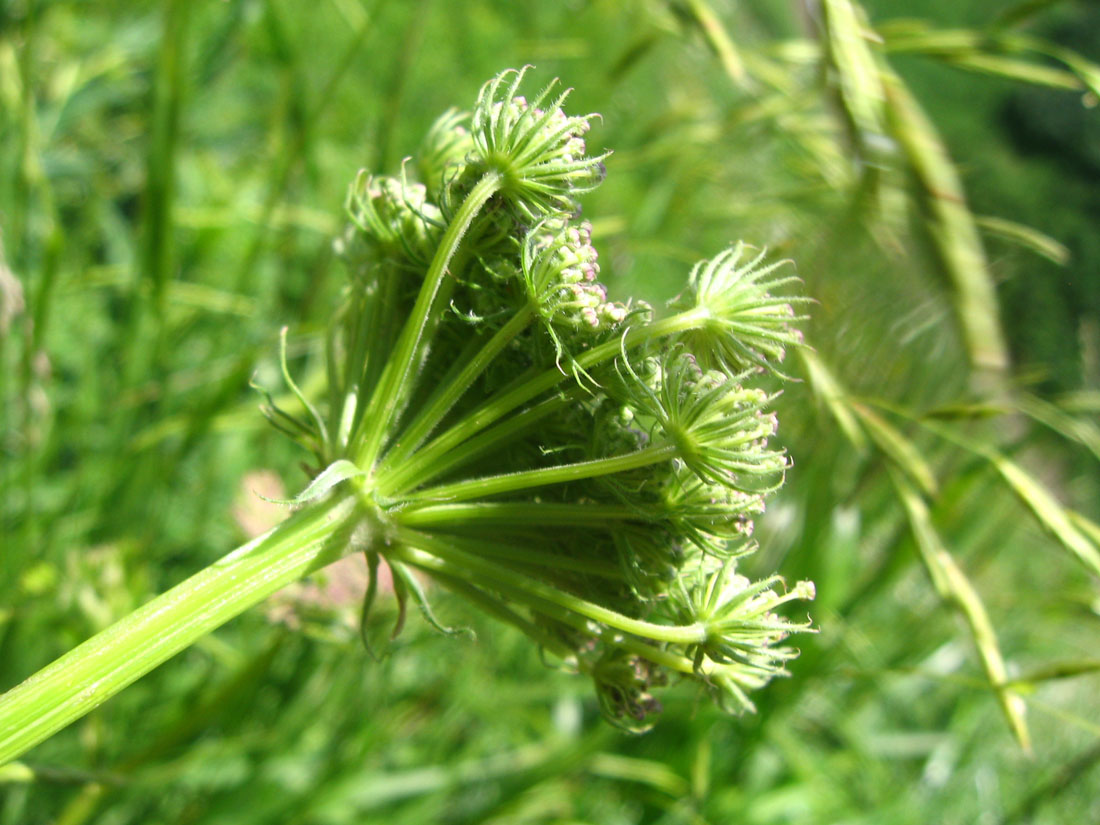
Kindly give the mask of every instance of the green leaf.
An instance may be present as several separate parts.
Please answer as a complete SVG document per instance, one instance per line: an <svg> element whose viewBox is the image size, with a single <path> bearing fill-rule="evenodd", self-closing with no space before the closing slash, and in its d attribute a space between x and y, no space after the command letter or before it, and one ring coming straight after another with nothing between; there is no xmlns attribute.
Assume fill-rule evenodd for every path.
<svg viewBox="0 0 1100 825"><path fill-rule="evenodd" d="M431 607L423 586L406 564L392 560L389 564L394 576L395 588L401 581L401 586L412 596L425 619L438 631L446 635L474 635L472 629L461 627L452 627L442 624L436 617Z"/></svg>
<svg viewBox="0 0 1100 825"><path fill-rule="evenodd" d="M407 593L403 585L398 585L396 576L391 576L392 587L397 603L397 615L392 628L383 628L381 619L373 615L379 592L379 571L381 567L381 556L376 552L370 551L365 554L368 572L368 583L360 610L359 636L364 648L375 662L380 662L390 654L393 642L399 635L404 625L406 615ZM392 563L386 562L392 573Z"/></svg>

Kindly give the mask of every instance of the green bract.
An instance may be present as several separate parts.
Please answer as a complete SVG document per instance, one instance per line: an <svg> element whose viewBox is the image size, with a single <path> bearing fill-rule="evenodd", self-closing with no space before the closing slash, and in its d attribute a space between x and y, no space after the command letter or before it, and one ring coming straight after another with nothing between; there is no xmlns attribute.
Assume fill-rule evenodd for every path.
<svg viewBox="0 0 1100 825"><path fill-rule="evenodd" d="M773 613L786 600L812 598L812 587L803 582L784 595L776 577L754 584L735 572L735 559L751 549L752 520L782 481L788 458L768 444L777 427L768 392L752 383L799 340L790 300L772 292L792 281L758 258L743 266L741 244L695 267L673 313L659 319L645 303L612 303L602 283L590 225L576 220L576 197L601 182L603 156L589 157L583 137L592 117L568 117L549 87L529 103L518 94L524 71L506 71L484 86L471 116L449 111L430 129L421 158L407 164L400 179L359 174L348 196L352 225L338 245L352 275L328 337L328 396L303 418L268 410L313 453L328 496L354 496L357 543L376 571L380 558L390 563L401 608L410 596L428 610L415 570L523 630L547 653L594 678L601 707L612 721L635 730L647 727L660 706L651 691L675 676L699 681L732 711L752 706L745 692L766 683L795 654L781 644L789 632L807 629Z"/></svg>

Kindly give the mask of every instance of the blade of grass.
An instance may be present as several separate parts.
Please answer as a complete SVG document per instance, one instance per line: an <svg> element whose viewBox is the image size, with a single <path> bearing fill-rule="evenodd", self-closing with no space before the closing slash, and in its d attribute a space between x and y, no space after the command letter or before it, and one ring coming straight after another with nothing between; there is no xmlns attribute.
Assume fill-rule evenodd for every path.
<svg viewBox="0 0 1100 825"><path fill-rule="evenodd" d="M1090 521L1083 516L1065 508L1049 490L1013 461L991 446L979 443L960 435L940 422L923 418L919 421L925 428L945 439L989 461L1020 500L1024 503L1044 529L1094 575L1100 577L1100 534L1100 526L1093 532ZM899 415L905 412L894 409Z"/></svg>
<svg viewBox="0 0 1100 825"><path fill-rule="evenodd" d="M1056 405L1036 396L1022 393L1016 400L1016 406L1024 413L1034 420L1044 425L1065 438L1083 445L1100 461L1100 427L1091 421L1075 417L1065 412Z"/></svg>
<svg viewBox="0 0 1100 825"><path fill-rule="evenodd" d="M1049 681L1066 679L1100 672L1100 660L1094 659L1085 659L1081 660L1056 663L1038 668L1013 679L1010 683L1013 687L1024 690L1034 690L1038 683Z"/></svg>
<svg viewBox="0 0 1100 825"><path fill-rule="evenodd" d="M853 447L862 454L867 451L867 439L856 417L846 402L847 394L835 376L818 355L807 347L801 347L796 352L803 363L814 395L823 403Z"/></svg>
<svg viewBox="0 0 1100 825"><path fill-rule="evenodd" d="M1069 262L1071 254L1068 248L1050 236L1034 228L1009 220L992 216L976 216L975 220L979 228L990 234L1019 245L1059 265L1065 265Z"/></svg>
<svg viewBox="0 0 1100 825"><path fill-rule="evenodd" d="M1007 672L994 629L980 596L944 545L933 523L928 507L917 491L897 471L891 471L892 480L906 512L922 561L940 598L954 608L962 617L966 623L990 686L994 690L1003 713L1020 747L1026 752L1031 753L1030 736L1025 718L1026 706L1022 698L1007 686Z"/></svg>
<svg viewBox="0 0 1100 825"><path fill-rule="evenodd" d="M849 401L848 406L860 419L875 445L891 460L893 464L914 482L926 496L934 496L939 488L933 471L916 446L898 430L884 418L862 403Z"/></svg>
<svg viewBox="0 0 1100 825"><path fill-rule="evenodd" d="M1067 508L1066 512L1069 519L1072 524L1092 541L1093 544L1100 548L1100 525L1078 512Z"/></svg>
<svg viewBox="0 0 1100 825"><path fill-rule="evenodd" d="M688 14L691 21L699 30L708 46L718 58L726 74L735 85L744 89L750 88L751 80L746 71L744 63L737 48L725 29L719 17L705 0L685 0Z"/></svg>
<svg viewBox="0 0 1100 825"><path fill-rule="evenodd" d="M45 334L50 319L58 273L60 252L64 241L54 203L53 188L43 166L35 81L39 68L37 53L42 10L37 2L29 2L26 7L21 29L22 41L17 63L18 115L16 126L16 157L13 193L15 205L10 214L13 246L10 255L17 268L26 274L25 307L31 318L18 326L22 338L19 365L22 458L21 477L24 501L17 541L26 555L40 550L41 520L35 503L39 468L50 425L49 405L34 405L34 396L45 397L42 384L48 373L49 358L45 348ZM17 554L12 553L14 568L20 564Z"/></svg>
<svg viewBox="0 0 1100 825"><path fill-rule="evenodd" d="M1082 776L1100 762L1100 742L1092 744L1085 750L1064 763L1049 779L1032 789L1019 805L1002 820L1001 825L1010 825L1017 822L1034 822L1036 813L1042 808L1046 807L1060 795L1075 785ZM1097 726L1092 726L1095 732Z"/></svg>
<svg viewBox="0 0 1100 825"><path fill-rule="evenodd" d="M1027 505L1041 525L1081 562L1094 575L1100 577L1100 550L1075 524L1070 514L1044 486L1027 473L1017 464L1001 454L993 453L987 456L1000 474L1022 501Z"/></svg>
<svg viewBox="0 0 1100 825"><path fill-rule="evenodd" d="M252 277L257 269L256 265L263 250L273 216L279 207L296 164L300 161L307 134L299 130L294 132L286 142L273 168L273 174L268 178L267 190L253 236L235 276L230 292L252 294ZM310 123L317 122L335 97L335 91L350 69L354 60L366 41L367 34L371 31L376 20L376 12L381 0L375 0L370 9L352 35L338 62L303 119Z"/></svg>
<svg viewBox="0 0 1100 825"><path fill-rule="evenodd" d="M990 71L1025 81L1068 88L1087 88L1094 97L1100 95L1100 66L1077 52L1039 38L1013 32L966 29L935 29L923 21L905 20L879 26L879 31L884 37L887 51L895 53L912 53L935 57L966 68L969 61L982 71ZM1077 79L1072 85L1053 68L1041 64L1017 62L1001 64L1003 71L996 67L1004 55L1039 55L1061 63Z"/></svg>
<svg viewBox="0 0 1100 825"><path fill-rule="evenodd" d="M180 116L186 76L185 53L191 6L186 0L170 0L165 11L162 37L154 82L150 141L146 164L146 186L143 223L144 241L139 261L138 284L149 281L155 316L159 322L163 315L166 288L172 277L176 164Z"/></svg>
<svg viewBox="0 0 1100 825"><path fill-rule="evenodd" d="M593 755L587 770L596 776L632 782L652 787L672 797L681 797L688 793L689 787L687 780L677 774L666 764L662 762L610 753L598 753Z"/></svg>
<svg viewBox="0 0 1100 825"><path fill-rule="evenodd" d="M884 79L891 133L901 146L917 184L916 197L927 217L926 226L944 272L953 288L955 308L969 358L973 367L997 378L1009 365L1007 346L1002 329L996 291L973 216L967 205L962 185L948 153L933 124L901 80L890 73Z"/></svg>
<svg viewBox="0 0 1100 825"><path fill-rule="evenodd" d="M1010 27L1019 25L1028 21L1032 18L1057 5L1063 4L1066 0L1023 0L1007 7L997 14L993 22L995 27Z"/></svg>
<svg viewBox="0 0 1100 825"><path fill-rule="evenodd" d="M885 134L884 102L885 98L880 69L875 55L868 45L869 38L875 36L867 24L863 9L849 0L824 0L821 6L825 37L825 57L835 74L842 106L852 138L861 155L874 147L876 138Z"/></svg>
<svg viewBox="0 0 1100 825"><path fill-rule="evenodd" d="M401 46L397 51L397 58L390 81L384 95L376 129L377 136L374 142L372 159L368 166L375 169L390 169L395 161L392 147L397 124L401 122L401 110L414 66L432 16L432 0L420 0L410 14L401 37Z"/></svg>
<svg viewBox="0 0 1100 825"><path fill-rule="evenodd" d="M1076 90L1084 87L1076 73L1024 60L997 55L976 52L950 56L944 59L951 65L958 68L1050 88Z"/></svg>

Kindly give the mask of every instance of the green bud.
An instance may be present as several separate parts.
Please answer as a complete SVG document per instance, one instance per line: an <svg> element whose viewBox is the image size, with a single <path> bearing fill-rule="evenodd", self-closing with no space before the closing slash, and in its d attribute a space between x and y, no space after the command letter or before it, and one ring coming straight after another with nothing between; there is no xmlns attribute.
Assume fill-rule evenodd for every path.
<svg viewBox="0 0 1100 825"><path fill-rule="evenodd" d="M746 262L742 261L748 247L739 243L714 258L696 264L690 275L687 289L672 303L673 308L699 311L706 318L698 328L683 335L683 341L706 368L715 367L732 372L761 368L775 372L777 364L783 361L787 347L802 345L802 334L792 325L799 320L792 305L801 299L777 296L773 292L798 281L794 276L776 277L776 273L786 261L763 265L765 252Z"/></svg>

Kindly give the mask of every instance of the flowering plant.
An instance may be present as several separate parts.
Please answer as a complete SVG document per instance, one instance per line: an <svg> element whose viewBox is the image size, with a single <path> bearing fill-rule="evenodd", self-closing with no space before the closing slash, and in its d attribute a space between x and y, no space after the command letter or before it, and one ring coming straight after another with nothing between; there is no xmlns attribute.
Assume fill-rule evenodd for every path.
<svg viewBox="0 0 1100 825"><path fill-rule="evenodd" d="M102 701L192 641L286 584L350 552L365 552L373 575L364 604L364 628L377 591L374 575L384 560L391 570L401 629L410 599L435 623L420 576L425 575L528 634L545 653L594 678L601 707L611 721L634 730L649 726L659 705L651 691L674 676L696 680L731 712L752 708L748 692L768 682L795 653L781 643L792 632L808 628L776 614L783 602L814 596L808 581L784 590L777 576L753 583L736 571L737 559L751 549L752 520L782 481L789 460L768 444L777 427L768 393L753 384L763 370L775 371L787 347L800 343L792 300L775 293L794 280L740 244L697 266L669 315L659 318L646 303L609 301L589 225L580 220L576 198L602 182L605 155L589 155L585 139L593 116L567 116L553 84L529 102L519 94L523 70L504 72L484 85L471 115L448 111L431 129L419 156L420 183L406 164L399 178L359 174L348 195L349 227L337 244L351 275L326 339L327 396L314 404L283 371L304 412L287 412L268 399L266 415L313 454L313 478L287 521L85 643L0 700L0 760L11 758Z"/></svg>

